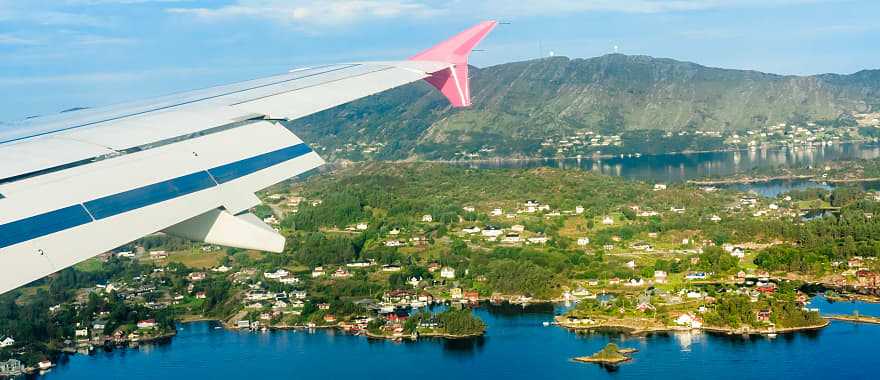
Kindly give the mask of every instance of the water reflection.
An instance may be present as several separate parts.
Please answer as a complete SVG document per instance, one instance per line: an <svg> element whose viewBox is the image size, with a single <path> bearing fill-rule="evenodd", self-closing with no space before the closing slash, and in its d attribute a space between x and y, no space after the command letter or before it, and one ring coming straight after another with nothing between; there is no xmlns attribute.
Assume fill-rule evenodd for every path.
<svg viewBox="0 0 880 380"><path fill-rule="evenodd" d="M875 144L848 143L804 148L766 148L750 151L714 152L606 158L602 159L583 158L559 159L543 159L527 161L507 161L473 162L460 164L473 168L519 168L552 167L567 169L579 169L601 174L624 177L638 180L662 182L680 182L696 178L721 177L758 168L817 166L828 161L844 159L871 159L880 157L880 146Z"/></svg>

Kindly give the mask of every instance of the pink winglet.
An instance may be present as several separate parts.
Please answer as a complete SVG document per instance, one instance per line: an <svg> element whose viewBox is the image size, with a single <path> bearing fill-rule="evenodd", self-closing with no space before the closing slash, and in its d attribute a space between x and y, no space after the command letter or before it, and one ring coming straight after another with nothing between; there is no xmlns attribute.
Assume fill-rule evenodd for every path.
<svg viewBox="0 0 880 380"><path fill-rule="evenodd" d="M448 63L452 65L451 69L447 69L434 73L425 80L439 90L451 103L453 107L466 107L471 105L468 66L468 58L473 48L490 32L496 27L498 21L485 21L437 45L410 58L415 61L439 61Z"/></svg>

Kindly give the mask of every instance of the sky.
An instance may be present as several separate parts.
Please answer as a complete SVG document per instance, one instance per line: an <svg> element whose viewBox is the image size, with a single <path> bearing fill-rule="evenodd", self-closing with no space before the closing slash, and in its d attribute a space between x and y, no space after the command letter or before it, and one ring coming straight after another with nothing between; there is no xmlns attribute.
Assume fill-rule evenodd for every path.
<svg viewBox="0 0 880 380"><path fill-rule="evenodd" d="M584 59L615 52L679 59L717 67L755 70L783 74L851 73L864 69L880 68L880 0L363 0L0 0L0 121L18 120L29 116L50 114L74 107L94 107L260 77L314 64L405 58L485 19L504 21L471 57L471 63L480 67L553 55Z"/></svg>

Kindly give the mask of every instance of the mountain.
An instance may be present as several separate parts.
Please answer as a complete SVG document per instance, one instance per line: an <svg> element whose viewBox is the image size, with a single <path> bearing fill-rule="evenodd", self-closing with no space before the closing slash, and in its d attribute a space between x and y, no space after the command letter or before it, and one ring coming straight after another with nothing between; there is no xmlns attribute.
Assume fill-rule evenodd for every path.
<svg viewBox="0 0 880 380"><path fill-rule="evenodd" d="M316 142L324 155L333 158L363 159L365 149L369 157L383 159L427 158L454 158L454 152L483 150L497 156L541 156L541 141L549 137L564 138L578 131L591 131L608 135L639 131L709 131L728 132L754 128L782 122L833 121L844 115L880 109L880 70L867 70L849 75L786 76L750 71L714 68L669 59L612 54L588 59L550 58L505 64L472 70L473 108L453 109L429 86L423 83L409 85L320 113L291 123L290 127L305 139Z"/></svg>

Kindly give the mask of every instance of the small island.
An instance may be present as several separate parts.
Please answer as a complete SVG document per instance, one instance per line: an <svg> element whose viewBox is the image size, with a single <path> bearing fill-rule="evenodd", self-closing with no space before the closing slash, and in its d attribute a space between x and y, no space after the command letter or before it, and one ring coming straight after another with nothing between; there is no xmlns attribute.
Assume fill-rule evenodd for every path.
<svg viewBox="0 0 880 380"><path fill-rule="evenodd" d="M595 363L609 365L616 365L633 359L626 355L636 352L636 349L622 348L624 349L619 348L614 342L607 344L603 349L590 356L580 357L573 358L573 360L578 362Z"/></svg>
<svg viewBox="0 0 880 380"><path fill-rule="evenodd" d="M475 316L468 310L459 310L451 309L437 314L426 311L419 312L405 319L385 318L378 318L371 321L367 327L367 335L372 338L376 338L396 340L408 339L415 340L421 337L430 337L448 339L461 339L477 337L484 335L486 328L485 323L479 318Z"/></svg>

